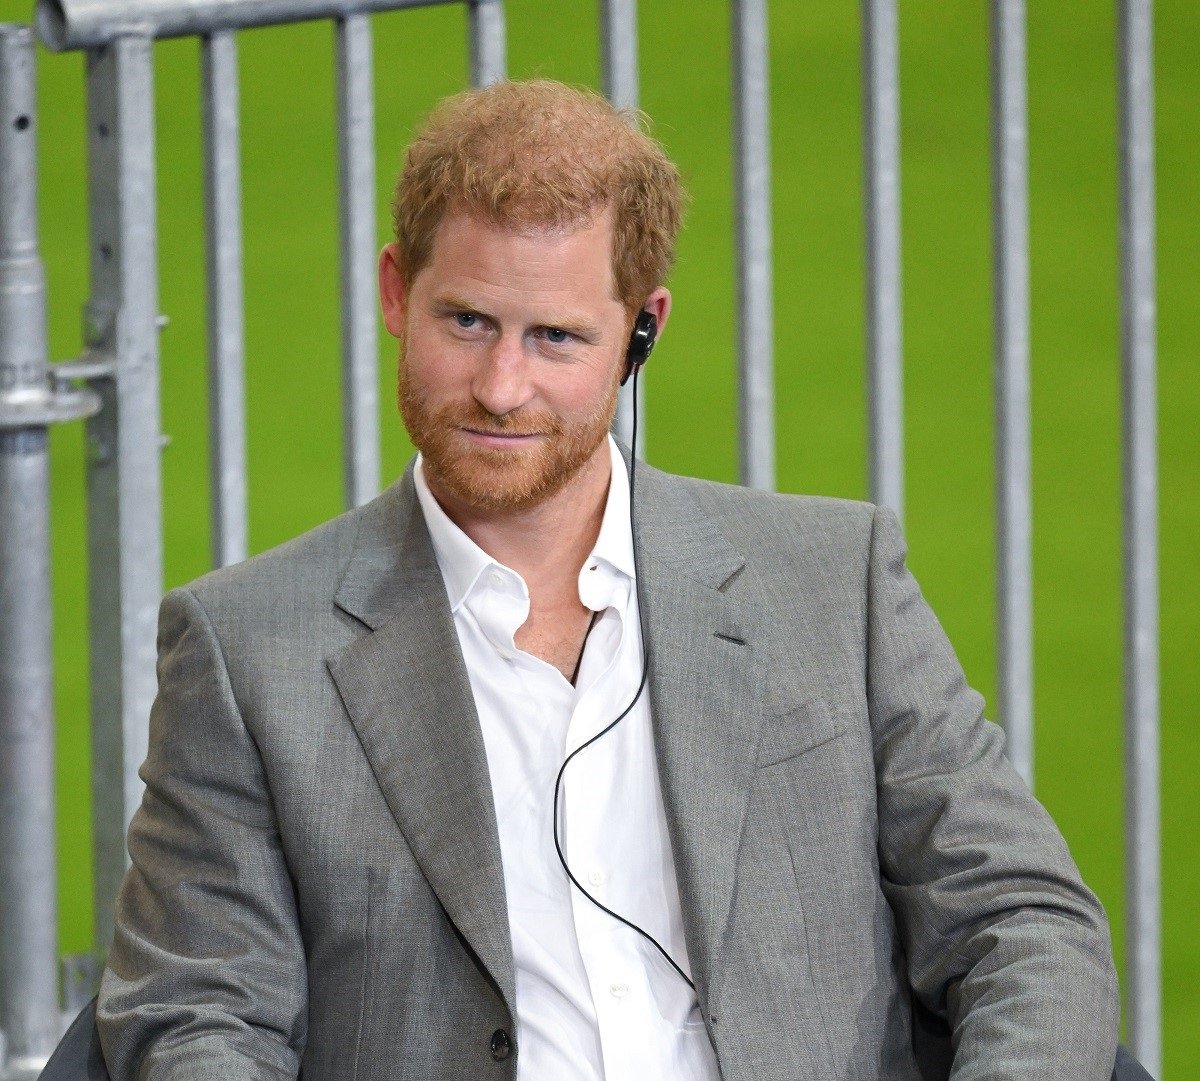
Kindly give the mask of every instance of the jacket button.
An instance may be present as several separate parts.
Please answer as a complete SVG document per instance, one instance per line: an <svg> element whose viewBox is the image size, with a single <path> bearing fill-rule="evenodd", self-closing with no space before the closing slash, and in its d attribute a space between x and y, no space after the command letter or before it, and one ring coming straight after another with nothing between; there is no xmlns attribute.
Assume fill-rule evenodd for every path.
<svg viewBox="0 0 1200 1081"><path fill-rule="evenodd" d="M493 1059L498 1062L506 1060L514 1049L514 1045L508 1033L503 1029L497 1029L492 1035L490 1042L490 1048Z"/></svg>

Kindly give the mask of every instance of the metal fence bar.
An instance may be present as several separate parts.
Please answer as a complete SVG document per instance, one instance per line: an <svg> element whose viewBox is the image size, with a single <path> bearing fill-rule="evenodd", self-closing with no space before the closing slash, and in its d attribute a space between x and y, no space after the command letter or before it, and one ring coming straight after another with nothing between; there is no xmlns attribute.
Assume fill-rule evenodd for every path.
<svg viewBox="0 0 1200 1081"><path fill-rule="evenodd" d="M1119 122L1123 424L1123 475L1126 792L1126 951L1128 1034L1134 1053L1154 1076L1161 1076L1161 924L1159 735L1158 489L1153 55L1151 0L1119 0L1117 8Z"/></svg>
<svg viewBox="0 0 1200 1081"><path fill-rule="evenodd" d="M9 428L0 402L0 578L0 912L0 1077L33 1076L45 1062L59 1037L55 792L50 579L49 456L46 426ZM8 380L13 371L11 334L33 328L0 328L1 371L10 392L20 386ZM0 82L8 82L11 38L0 26ZM7 292L13 279L9 265L0 267L0 288ZM7 102L0 102L0 119L8 116ZM27 373L45 365L21 365ZM5 323L13 313L9 310L0 315Z"/></svg>
<svg viewBox="0 0 1200 1081"><path fill-rule="evenodd" d="M737 345L738 353L740 476L742 484L769 491L775 487L774 360L769 107L768 34L766 0L733 0L732 15L736 229L737 293Z"/></svg>
<svg viewBox="0 0 1200 1081"><path fill-rule="evenodd" d="M902 516L904 491L903 414L899 120L898 36L896 0L863 0L863 44L866 230L868 391L869 403L869 471L871 499Z"/></svg>
<svg viewBox="0 0 1200 1081"><path fill-rule="evenodd" d="M1008 737L1007 755L1028 785L1033 786L1032 498L1030 407L1030 292L1026 13L1025 0L991 0L992 87L992 130L996 450L1000 715Z"/></svg>
<svg viewBox="0 0 1200 1081"><path fill-rule="evenodd" d="M637 109L639 104L639 90L637 0L602 0L600 7L600 40L602 88L605 95L619 109ZM628 446L632 442L635 399L638 413L637 446L632 448L639 458L645 457L645 415L644 384L641 379L628 382L619 391L617 412L613 427L613 434Z"/></svg>
<svg viewBox="0 0 1200 1081"><path fill-rule="evenodd" d="M616 108L623 109L637 109L639 104L638 13L637 0L602 0L600 7L600 37L601 71L603 91Z"/></svg>
<svg viewBox="0 0 1200 1081"><path fill-rule="evenodd" d="M46 426L19 426L21 407L48 396L45 277L37 248L37 201L33 35L24 27L0 23L0 243L0 508L0 688L0 1076L45 1062L59 1034L51 628L49 500L49 461Z"/></svg>
<svg viewBox="0 0 1200 1081"><path fill-rule="evenodd" d="M104 406L88 424L87 478L96 941L99 952L106 952L112 935L112 905L126 865L125 830L143 794L137 771L147 752L148 716L156 692L155 665L156 618L163 585L162 553L156 215L152 48L150 38L130 36L87 53L91 297L85 310L85 340L92 354L110 357L113 373L92 380Z"/></svg>
<svg viewBox="0 0 1200 1081"><path fill-rule="evenodd" d="M99 47L121 36L133 34L154 38L201 36L224 30L233 30L309 21L342 18L355 14L366 14L460 2L462 0L251 0L66 0L36 0L36 19L40 38L54 51Z"/></svg>
<svg viewBox="0 0 1200 1081"><path fill-rule="evenodd" d="M0 756L0 1077L32 1076L46 1061L61 1031L58 988L56 853L50 554L48 425L75 418L99 406L93 395L55 393L49 378L44 269L38 253L34 35L29 27L0 23L0 223L0 508Z"/></svg>
<svg viewBox="0 0 1200 1081"><path fill-rule="evenodd" d="M205 158L206 272L208 335L211 517L213 563L224 567L246 558L248 547L244 324L238 71L235 35L230 31L219 31L202 39L202 104Z"/></svg>
<svg viewBox="0 0 1200 1081"><path fill-rule="evenodd" d="M380 487L380 445L378 388L378 337L374 274L376 247L374 105L372 39L368 15L354 15L335 21L341 252L344 484L347 507L359 506L377 495Z"/></svg>
<svg viewBox="0 0 1200 1081"><path fill-rule="evenodd" d="M470 74L472 86L483 87L502 81L507 77L507 55L505 14L502 0L469 0L469 28Z"/></svg>
<svg viewBox="0 0 1200 1081"><path fill-rule="evenodd" d="M57 954L54 840L54 791L49 568L48 457L45 427L18 427L17 413L22 403L47 391L44 274L37 252L35 82L31 35L25 27L0 23L0 221L0 505L5 511L0 517L0 960L0 1077L8 1064L43 1055L53 1046L57 1008Z"/></svg>

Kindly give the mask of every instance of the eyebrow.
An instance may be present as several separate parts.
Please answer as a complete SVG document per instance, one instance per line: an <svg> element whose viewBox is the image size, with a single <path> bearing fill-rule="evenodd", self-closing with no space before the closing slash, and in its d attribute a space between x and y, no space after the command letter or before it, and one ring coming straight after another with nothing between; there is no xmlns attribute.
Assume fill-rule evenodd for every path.
<svg viewBox="0 0 1200 1081"><path fill-rule="evenodd" d="M601 335L598 326L587 317L565 312L562 318L539 321L539 325L563 330L589 342L593 342ZM492 318L489 313L470 301L455 293L446 293L434 297L431 302L432 311L438 315L447 315L457 312L473 312L488 318Z"/></svg>

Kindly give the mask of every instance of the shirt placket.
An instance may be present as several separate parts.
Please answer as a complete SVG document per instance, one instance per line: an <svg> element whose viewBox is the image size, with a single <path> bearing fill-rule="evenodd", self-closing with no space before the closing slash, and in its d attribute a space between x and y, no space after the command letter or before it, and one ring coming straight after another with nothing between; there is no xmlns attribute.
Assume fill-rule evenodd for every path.
<svg viewBox="0 0 1200 1081"><path fill-rule="evenodd" d="M573 888L571 901L580 952L592 995L604 1061L606 1080L639 1078L644 1074L645 1044L638 1036L640 982L637 977L638 957L628 938L636 935ZM606 897L615 876L621 874L608 825L608 814L617 777L613 758L620 725L576 757L568 769L563 803L567 825L565 851L573 873L593 897L615 908ZM621 615L618 619L611 614L593 631L594 645L602 648L607 660L601 673L588 683L585 678L567 729L568 753L611 723L628 702L617 698L632 691L621 677L628 592L615 585L606 598ZM587 655L581 677L587 677L593 669L593 657ZM598 641L597 630L605 636Z"/></svg>
<svg viewBox="0 0 1200 1081"><path fill-rule="evenodd" d="M578 948L577 931L570 905L571 888L563 878L548 830L554 774L535 767L560 757L570 710L560 676L517 650L513 636L528 615L527 593L518 575L500 567L481 574L471 605L479 632L499 656L503 691L512 731L532 742L507 757L518 769L493 778L494 795L512 809L509 816L498 813L506 887L511 906L528 902L542 908L542 900L558 895L562 901L534 913L514 914L514 952L521 953L520 936L534 934L541 940L560 943L570 952L532 965L527 977L535 981L590 990ZM542 729L549 725L558 730L549 737L556 750L540 753L532 728ZM518 999L522 996L523 977L518 973ZM534 945L526 954L534 957L539 951ZM526 786L533 788L528 798L521 793ZM578 1007L591 1014L591 1003Z"/></svg>

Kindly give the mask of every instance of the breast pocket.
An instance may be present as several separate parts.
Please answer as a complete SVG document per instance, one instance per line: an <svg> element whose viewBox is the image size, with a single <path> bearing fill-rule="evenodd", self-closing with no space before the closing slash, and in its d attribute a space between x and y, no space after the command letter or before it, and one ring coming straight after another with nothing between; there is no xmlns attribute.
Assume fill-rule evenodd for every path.
<svg viewBox="0 0 1200 1081"><path fill-rule="evenodd" d="M781 713L767 718L762 727L757 765L760 770L787 762L842 736L846 729L846 721L832 711L825 699L815 697Z"/></svg>

